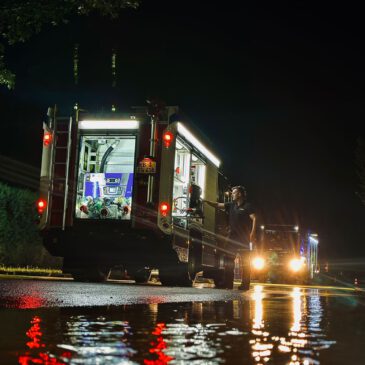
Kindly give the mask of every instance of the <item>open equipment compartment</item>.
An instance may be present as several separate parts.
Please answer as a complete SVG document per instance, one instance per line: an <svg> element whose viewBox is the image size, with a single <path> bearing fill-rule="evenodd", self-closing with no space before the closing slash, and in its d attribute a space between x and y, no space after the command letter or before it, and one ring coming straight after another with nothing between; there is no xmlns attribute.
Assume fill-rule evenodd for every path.
<svg viewBox="0 0 365 365"><path fill-rule="evenodd" d="M120 135L112 136L99 135L95 136L83 135L80 139L80 148L78 168L76 204L75 214L78 219L118 219L129 220L131 216L135 160L136 138L133 136Z"/></svg>

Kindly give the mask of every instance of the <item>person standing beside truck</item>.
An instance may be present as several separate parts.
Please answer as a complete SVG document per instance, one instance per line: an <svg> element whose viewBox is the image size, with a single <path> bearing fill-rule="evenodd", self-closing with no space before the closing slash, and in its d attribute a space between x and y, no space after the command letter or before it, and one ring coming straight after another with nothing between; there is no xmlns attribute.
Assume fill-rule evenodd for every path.
<svg viewBox="0 0 365 365"><path fill-rule="evenodd" d="M229 217L229 232L226 243L229 247L236 246L237 248L237 253L239 253L242 265L241 274L241 283L239 287L240 290L248 290L250 283L250 257L251 245L255 238L256 220L256 214L251 204L247 200L247 196L246 189L242 186L236 186L232 188L232 201L224 203L202 200L207 204L215 208L225 210Z"/></svg>

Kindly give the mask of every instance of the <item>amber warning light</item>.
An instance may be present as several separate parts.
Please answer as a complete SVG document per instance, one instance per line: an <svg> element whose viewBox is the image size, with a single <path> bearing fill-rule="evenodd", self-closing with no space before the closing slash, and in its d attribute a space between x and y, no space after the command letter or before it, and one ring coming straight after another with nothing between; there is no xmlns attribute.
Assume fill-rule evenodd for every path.
<svg viewBox="0 0 365 365"><path fill-rule="evenodd" d="M163 134L163 141L165 148L169 148L172 142L174 137L172 133L168 131Z"/></svg>
<svg viewBox="0 0 365 365"><path fill-rule="evenodd" d="M160 212L162 216L166 217L169 211L170 211L170 207L168 203L164 202L160 204Z"/></svg>
<svg viewBox="0 0 365 365"><path fill-rule="evenodd" d="M46 131L44 134L43 138L43 142L44 146L49 146L52 141L52 135L51 133Z"/></svg>
<svg viewBox="0 0 365 365"><path fill-rule="evenodd" d="M39 199L37 202L37 209L39 214L43 214L45 207L46 209L47 204L45 200L43 199Z"/></svg>

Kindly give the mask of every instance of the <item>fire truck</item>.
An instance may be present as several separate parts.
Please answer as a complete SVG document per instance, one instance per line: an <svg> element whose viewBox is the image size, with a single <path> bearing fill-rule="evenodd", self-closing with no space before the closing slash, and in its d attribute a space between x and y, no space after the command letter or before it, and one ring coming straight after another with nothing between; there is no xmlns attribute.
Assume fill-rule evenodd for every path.
<svg viewBox="0 0 365 365"><path fill-rule="evenodd" d="M47 122L43 123L43 148L40 184L40 197L37 203L39 216L39 227L45 247L52 255L63 257L63 272L71 274L76 281L105 281L112 267L121 267L138 283L147 282L152 269L158 269L160 281L163 285L190 286L198 273L213 279L217 288L232 288L236 250L225 247L226 218L224 213L202 204L202 199L225 201L226 181L219 169L221 163L202 134L178 117L177 107L167 107L151 101L148 107L135 107L130 113L92 114L76 108L71 116L63 117L59 116L56 108L49 108Z"/></svg>
<svg viewBox="0 0 365 365"><path fill-rule="evenodd" d="M319 242L318 235L309 231L300 230L298 225L269 224L261 226L257 245L252 257L251 267L252 271L252 277L260 281L264 281L268 280L274 283L290 283L305 284L312 280L318 272L318 246Z"/></svg>

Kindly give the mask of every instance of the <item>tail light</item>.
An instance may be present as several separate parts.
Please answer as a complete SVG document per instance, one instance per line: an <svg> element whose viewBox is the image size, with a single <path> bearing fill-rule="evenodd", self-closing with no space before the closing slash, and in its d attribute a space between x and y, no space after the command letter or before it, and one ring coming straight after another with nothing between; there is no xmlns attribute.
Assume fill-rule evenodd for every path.
<svg viewBox="0 0 365 365"><path fill-rule="evenodd" d="M80 211L86 214L88 214L88 209L86 205L81 205L80 207Z"/></svg>
<svg viewBox="0 0 365 365"><path fill-rule="evenodd" d="M37 204L36 202L38 214L42 215L47 205L47 203L44 199L40 198L37 202Z"/></svg>
<svg viewBox="0 0 365 365"><path fill-rule="evenodd" d="M44 134L43 138L43 142L44 146L49 146L51 144L52 140L52 133L47 131Z"/></svg>
<svg viewBox="0 0 365 365"><path fill-rule="evenodd" d="M171 132L168 131L163 134L163 141L165 148L169 148L173 140L174 136Z"/></svg>
<svg viewBox="0 0 365 365"><path fill-rule="evenodd" d="M169 212L171 208L169 204L165 202L162 202L160 205L160 214L165 217L166 217Z"/></svg>

